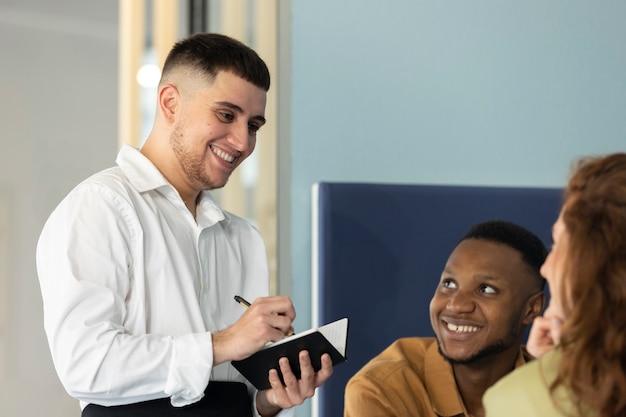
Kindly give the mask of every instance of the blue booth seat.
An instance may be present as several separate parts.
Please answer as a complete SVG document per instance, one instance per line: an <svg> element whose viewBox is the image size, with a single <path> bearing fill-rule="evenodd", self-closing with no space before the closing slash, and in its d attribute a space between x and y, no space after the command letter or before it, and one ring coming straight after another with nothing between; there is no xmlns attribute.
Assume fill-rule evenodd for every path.
<svg viewBox="0 0 626 417"><path fill-rule="evenodd" d="M318 391L313 404L314 414L325 417L339 417L343 415L344 388L349 378L367 362L395 340L407 336L433 336L429 315L429 304L448 256L464 233L474 224L482 221L496 219L514 222L536 233L549 248L551 241L551 228L558 215L562 199L562 190L554 188L535 188L447 186L369 183L320 183L313 186L313 260L314 324L321 325L346 316L350 319L346 362L336 367L332 378Z"/></svg>

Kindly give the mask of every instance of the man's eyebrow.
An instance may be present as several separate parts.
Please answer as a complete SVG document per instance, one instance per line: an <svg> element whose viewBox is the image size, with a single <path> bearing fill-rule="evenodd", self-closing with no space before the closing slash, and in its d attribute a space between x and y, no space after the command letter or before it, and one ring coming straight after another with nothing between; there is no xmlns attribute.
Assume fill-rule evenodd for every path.
<svg viewBox="0 0 626 417"><path fill-rule="evenodd" d="M481 274L477 274L473 277L477 280L484 281L496 282L504 280L502 276L487 274L479 273Z"/></svg>
<svg viewBox="0 0 626 417"><path fill-rule="evenodd" d="M216 102L216 104L226 107L240 114L242 114L243 113L243 109L239 106L233 103L225 101L219 101L221 102ZM265 117L261 115L257 115L252 117L251 120L257 120L263 124L267 123Z"/></svg>

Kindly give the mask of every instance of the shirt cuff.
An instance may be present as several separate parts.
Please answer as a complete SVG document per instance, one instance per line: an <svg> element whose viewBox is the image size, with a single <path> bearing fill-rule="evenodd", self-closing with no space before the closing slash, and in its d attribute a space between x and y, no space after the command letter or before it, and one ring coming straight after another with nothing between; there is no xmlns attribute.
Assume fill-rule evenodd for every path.
<svg viewBox="0 0 626 417"><path fill-rule="evenodd" d="M212 337L211 333L199 333L185 335L174 338L172 355L165 389L165 393L171 398L171 404L176 407L182 407L199 401L203 396L209 380L213 363L213 356Z"/></svg>

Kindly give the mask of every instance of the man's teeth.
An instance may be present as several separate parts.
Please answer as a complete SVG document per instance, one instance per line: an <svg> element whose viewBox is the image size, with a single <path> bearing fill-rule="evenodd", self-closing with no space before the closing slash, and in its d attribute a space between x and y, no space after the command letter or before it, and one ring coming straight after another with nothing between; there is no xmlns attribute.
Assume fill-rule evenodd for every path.
<svg viewBox="0 0 626 417"><path fill-rule="evenodd" d="M225 161L229 162L229 163L233 162L235 158L232 156L218 149L213 148L213 153Z"/></svg>
<svg viewBox="0 0 626 417"><path fill-rule="evenodd" d="M457 333L467 333L474 332L478 331L478 327L472 326L462 325L464 326L458 326L450 323L446 323L448 329Z"/></svg>

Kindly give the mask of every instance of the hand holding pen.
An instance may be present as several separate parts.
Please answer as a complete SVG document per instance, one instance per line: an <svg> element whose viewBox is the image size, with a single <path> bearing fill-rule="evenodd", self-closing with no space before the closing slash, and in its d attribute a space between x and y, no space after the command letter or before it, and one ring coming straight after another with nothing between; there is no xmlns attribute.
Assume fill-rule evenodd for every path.
<svg viewBox="0 0 626 417"><path fill-rule="evenodd" d="M234 295L234 300L247 309L251 306L251 303L246 300L242 297L238 295ZM287 336L292 336L294 333L294 328L292 327L291 326L285 334ZM281 315L281 313L272 313L274 314Z"/></svg>
<svg viewBox="0 0 626 417"><path fill-rule="evenodd" d="M242 299L241 304L245 306L250 304L236 322L222 330L212 333L214 365L229 361L245 359L262 348L268 343L283 339L288 332L296 315L294 307L290 298L286 296L268 296L255 299L253 303L248 303Z"/></svg>

